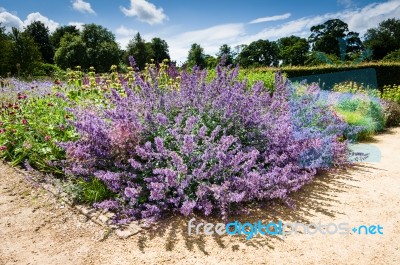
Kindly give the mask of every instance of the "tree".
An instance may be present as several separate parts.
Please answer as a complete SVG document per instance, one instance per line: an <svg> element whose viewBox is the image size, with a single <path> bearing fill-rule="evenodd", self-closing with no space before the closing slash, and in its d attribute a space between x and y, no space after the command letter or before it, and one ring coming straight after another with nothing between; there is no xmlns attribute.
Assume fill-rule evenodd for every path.
<svg viewBox="0 0 400 265"><path fill-rule="evenodd" d="M31 74L42 60L41 54L38 46L34 40L30 35L25 32L20 32L17 28L13 27L11 37L14 44L12 52L13 56L13 67L15 67L13 72L17 72L19 76L19 74Z"/></svg>
<svg viewBox="0 0 400 265"><path fill-rule="evenodd" d="M86 53L87 59L89 66L93 66L98 72L106 72L110 70L111 65L118 65L119 61L119 49L118 45L115 41L115 37L112 32L109 31L105 28L99 25L93 24L86 24L81 34L81 38L86 48Z"/></svg>
<svg viewBox="0 0 400 265"><path fill-rule="evenodd" d="M160 63L165 59L170 60L168 45L166 41L159 38L153 38L150 44L150 48L152 52L151 57L151 58L155 60L155 62Z"/></svg>
<svg viewBox="0 0 400 265"><path fill-rule="evenodd" d="M304 63L304 65L309 66L317 66L330 64L331 65L339 65L341 62L340 58L337 56L333 54L326 54L322 52L318 52L314 51L310 53Z"/></svg>
<svg viewBox="0 0 400 265"><path fill-rule="evenodd" d="M246 67L255 66L253 67L268 66L278 66L278 57L279 51L278 46L276 42L271 42L267 40L259 40L255 41L244 47L238 56L237 61L241 66Z"/></svg>
<svg viewBox="0 0 400 265"><path fill-rule="evenodd" d="M216 58L210 55L205 55L204 59L205 61L206 66L208 69L212 69L215 68L220 61Z"/></svg>
<svg viewBox="0 0 400 265"><path fill-rule="evenodd" d="M84 69L90 67L87 60L87 56L85 44L82 39L81 36L67 33L61 38L60 45L55 54L54 59L57 65L64 69L69 68L73 68L76 66L80 66L84 68Z"/></svg>
<svg viewBox="0 0 400 265"><path fill-rule="evenodd" d="M60 29L60 36L63 30L65 35L61 38L60 45L55 54L55 60L58 66L64 69L67 68L72 68L78 65L85 69L93 66L97 72L109 72L111 65L118 65L120 60L120 49L118 45L115 41L115 37L111 32L99 25L93 24L84 25L84 28L80 35L76 35L76 31L72 28ZM68 33L69 30L73 33Z"/></svg>
<svg viewBox="0 0 400 265"><path fill-rule="evenodd" d="M13 46L13 42L9 39L5 32L5 27L3 27L0 22L0 55L1 53L0 60L0 76L5 76L12 71Z"/></svg>
<svg viewBox="0 0 400 265"><path fill-rule="evenodd" d="M400 62L400 49L393 51L388 54L382 59L383 61L394 62Z"/></svg>
<svg viewBox="0 0 400 265"><path fill-rule="evenodd" d="M61 39L65 36L64 35L68 33L74 36L76 36L80 34L80 31L75 27L77 26L69 25L67 26L63 26L59 27L52 33L50 37L50 41L52 44L55 50L57 50L59 47L61 43Z"/></svg>
<svg viewBox="0 0 400 265"><path fill-rule="evenodd" d="M349 32L348 25L340 19L331 19L322 24L311 27L311 31L312 33L309 37L309 41L312 45L313 51L323 52L327 54L333 54L339 57L343 54L340 53L344 51L354 52L362 50L362 43L356 32ZM344 47L341 47L338 39L344 39Z"/></svg>
<svg viewBox="0 0 400 265"><path fill-rule="evenodd" d="M29 25L26 28L25 32L30 35L37 44L40 52L44 61L47 63L53 63L54 50L53 47L50 42L49 31L48 27L45 26L42 22L38 21L34 21Z"/></svg>
<svg viewBox="0 0 400 265"><path fill-rule="evenodd" d="M231 49L231 47L226 44L224 44L219 48L219 52L215 55L217 55L217 59L219 63L224 55L225 55L225 65L231 65L233 64L234 56L233 52Z"/></svg>
<svg viewBox="0 0 400 265"><path fill-rule="evenodd" d="M293 36L280 38L277 42L279 51L279 59L283 60L283 65L304 65L304 63L307 59L307 55L309 50L309 45L306 39L295 36L291 35Z"/></svg>
<svg viewBox="0 0 400 265"><path fill-rule="evenodd" d="M391 18L381 22L377 28L368 29L364 37L365 38L364 45L372 49L373 51L373 58L378 60L381 59L391 52L400 49L400 19Z"/></svg>
<svg viewBox="0 0 400 265"><path fill-rule="evenodd" d="M206 64L204 51L202 47L199 44L195 43L191 45L191 49L189 50L187 63L188 67L198 66L198 67L202 68L206 67Z"/></svg>
<svg viewBox="0 0 400 265"><path fill-rule="evenodd" d="M138 32L134 37L133 39L129 41L126 52L126 60L124 61L128 62L128 58L129 56L133 56L135 60L137 66L140 70L144 69L146 64L150 59L152 51L150 45L146 44L145 40L141 37L140 33Z"/></svg>

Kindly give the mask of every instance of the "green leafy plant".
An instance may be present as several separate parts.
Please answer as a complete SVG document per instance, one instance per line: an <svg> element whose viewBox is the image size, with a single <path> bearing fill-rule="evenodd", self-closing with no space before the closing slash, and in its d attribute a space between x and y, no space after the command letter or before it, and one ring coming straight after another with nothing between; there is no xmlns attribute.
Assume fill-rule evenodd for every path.
<svg viewBox="0 0 400 265"><path fill-rule="evenodd" d="M75 139L77 136L73 128L66 122L70 117L65 109L66 103L62 98L51 96L37 98L33 97L19 100L13 104L3 105L0 115L2 121L1 125L0 142L4 149L0 154L1 158L11 161L12 165L22 164L27 160L30 165L42 171L60 174L62 173L61 169L57 166L52 164L51 162L63 160L65 156L64 150L58 146L58 142Z"/></svg>
<svg viewBox="0 0 400 265"><path fill-rule="evenodd" d="M349 124L361 128L357 136L358 140L364 140L369 138L374 134L378 132L383 130L385 126L385 118L383 112L383 108L379 100L379 99L367 97L360 97L356 98L353 98L341 100L338 104L334 106L337 113Z"/></svg>
<svg viewBox="0 0 400 265"><path fill-rule="evenodd" d="M389 101L393 101L399 103L400 105L400 85L386 85L388 86L384 86L383 91L382 98Z"/></svg>
<svg viewBox="0 0 400 265"><path fill-rule="evenodd" d="M81 179L75 181L65 182L63 186L64 191L71 197L74 203L86 203L91 204L108 199L115 197L115 194L110 191L104 183L100 180L96 178L92 178L88 181Z"/></svg>

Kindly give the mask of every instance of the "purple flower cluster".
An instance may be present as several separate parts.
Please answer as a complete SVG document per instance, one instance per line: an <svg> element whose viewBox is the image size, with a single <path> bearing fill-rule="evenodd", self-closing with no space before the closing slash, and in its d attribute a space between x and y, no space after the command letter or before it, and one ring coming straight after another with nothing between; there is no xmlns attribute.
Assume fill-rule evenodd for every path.
<svg viewBox="0 0 400 265"><path fill-rule="evenodd" d="M286 199L290 193L297 190L314 178L317 170L346 165L348 161L347 141L341 140L347 128L345 123L326 106L318 103L319 89L311 85L303 96L296 95L296 90L277 73L273 96L259 82L249 90L244 82L237 80L238 68L232 69L217 66L217 77L210 82L206 80L207 72L195 69L191 72L180 72L180 88L176 90L161 89L157 85L157 73L152 74L153 82L146 82L137 76L132 87L140 90L126 88L125 94L121 95L115 91L111 94L112 108L96 110L75 110L75 125L81 140L64 144L67 156L65 169L67 173L84 178L96 177L104 182L110 190L117 194L117 198L96 205L115 210L123 222L136 219L156 220L168 211L178 211L184 215L189 215L194 211L199 211L207 215L217 211L225 219L233 209L238 209L244 203L278 198Z"/></svg>

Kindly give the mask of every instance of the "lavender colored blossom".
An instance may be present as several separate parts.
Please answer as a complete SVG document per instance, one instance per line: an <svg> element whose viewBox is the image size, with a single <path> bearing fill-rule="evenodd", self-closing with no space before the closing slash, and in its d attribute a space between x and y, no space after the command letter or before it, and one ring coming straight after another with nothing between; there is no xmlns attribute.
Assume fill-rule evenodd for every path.
<svg viewBox="0 0 400 265"><path fill-rule="evenodd" d="M348 140L343 140L349 133L349 128L322 99L330 99L314 85L307 86L307 93L299 94L290 82L284 80L280 73L277 73L273 96L259 83L249 90L245 82L238 81L238 68L230 69L218 65L217 75L212 81L207 81L207 72L194 68L191 72L181 71L179 90L168 90L158 87L157 72L149 73L151 81L144 81L138 72L131 88L125 87L125 97L114 91L110 96L112 103L109 108L97 110L75 110L75 126L81 137L78 141L64 144L67 155L65 171L79 177L95 176L103 181L109 189L116 193L119 204L114 208L123 222L136 219L156 220L168 212L175 211L188 216L195 210L206 214L219 213L225 220L234 208L239 209L246 202L280 199L287 201L290 194L313 180L318 171L349 164Z"/></svg>

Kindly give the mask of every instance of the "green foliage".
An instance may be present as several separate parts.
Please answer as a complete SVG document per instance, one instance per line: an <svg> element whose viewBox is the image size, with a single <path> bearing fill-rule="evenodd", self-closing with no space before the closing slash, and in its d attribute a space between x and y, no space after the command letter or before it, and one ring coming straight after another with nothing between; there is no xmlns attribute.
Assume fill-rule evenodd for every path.
<svg viewBox="0 0 400 265"><path fill-rule="evenodd" d="M203 48L198 44L194 43L195 44L192 44L188 54L188 59L187 63L188 67L199 66L197 67L204 68L206 65L205 56Z"/></svg>
<svg viewBox="0 0 400 265"><path fill-rule="evenodd" d="M10 73L12 72L13 54L14 46L13 42L9 39L5 32L5 28L1 26L1 22L0 24L0 55L1 53L0 60L0 76L6 76Z"/></svg>
<svg viewBox="0 0 400 265"><path fill-rule="evenodd" d="M381 22L377 28L368 29L365 35L365 40L364 44L369 47L373 50L373 58L378 60L383 58L390 53L396 50L400 49L400 19L392 18Z"/></svg>
<svg viewBox="0 0 400 265"><path fill-rule="evenodd" d="M282 61L282 65L286 66L287 65L304 65L306 60L309 49L309 45L306 39L295 36L291 35L293 36L288 37L280 38L277 42L279 50L279 57Z"/></svg>
<svg viewBox="0 0 400 265"><path fill-rule="evenodd" d="M334 107L338 114L349 124L353 126L357 126L361 129L358 135L358 140L363 140L368 138L375 133L383 130L385 126L385 119L382 106L378 99L366 96L360 97L342 100L336 105Z"/></svg>
<svg viewBox="0 0 400 265"><path fill-rule="evenodd" d="M400 49L393 51L386 55L382 60L388 62L400 62Z"/></svg>
<svg viewBox="0 0 400 265"><path fill-rule="evenodd" d="M384 86L383 89L382 98L388 101L391 101L396 102L400 104L400 85L386 85L388 86Z"/></svg>
<svg viewBox="0 0 400 265"><path fill-rule="evenodd" d="M29 25L26 28L25 32L31 36L38 46L42 56L43 60L47 63L53 63L54 51L54 49L50 41L49 30L42 22L38 21L34 21Z"/></svg>
<svg viewBox="0 0 400 265"><path fill-rule="evenodd" d="M321 52L314 51L310 53L308 57L305 61L304 64L307 66L312 66L331 65L339 65L342 63L341 62L340 58L333 54L326 54L322 52Z"/></svg>
<svg viewBox="0 0 400 265"><path fill-rule="evenodd" d="M150 42L146 42L141 36L139 31L135 36L129 43L126 51L123 56L123 61L128 63L129 56L133 56L135 60L136 65L141 71L146 67L146 63L161 63L165 60L170 61L169 51L168 45L166 41L159 38L153 38Z"/></svg>
<svg viewBox="0 0 400 265"><path fill-rule="evenodd" d="M340 58L342 51L355 52L361 51L362 47L362 43L359 37L359 34L355 32L349 32L348 25L344 22L339 19L330 19L324 23L319 25L314 26L310 29L312 33L309 37L310 45L312 43L313 51L317 51L338 56ZM339 43L337 39L342 39L345 41L343 43Z"/></svg>
<svg viewBox="0 0 400 265"><path fill-rule="evenodd" d="M271 71L258 71L254 69L252 70L251 70L244 69L239 71L239 75L237 79L242 80L246 79L248 82L248 87L253 87L255 83L260 81L263 83L264 87L268 89L269 91L273 92L274 85L275 79L275 73Z"/></svg>
<svg viewBox="0 0 400 265"><path fill-rule="evenodd" d="M239 65L243 67L251 67L274 66L278 66L278 58L279 50L278 46L275 42L271 42L267 40L260 40L251 43L243 48L237 57L236 60Z"/></svg>
<svg viewBox="0 0 400 265"><path fill-rule="evenodd" d="M210 55L205 55L205 62L207 69L214 69L217 65L219 61L218 59Z"/></svg>
<svg viewBox="0 0 400 265"><path fill-rule="evenodd" d="M78 65L85 69L87 69L92 66L100 72L106 72L110 69L111 65L118 64L120 59L120 50L117 43L115 41L115 36L109 31L101 26L93 24L84 25L84 29L80 35L66 32L61 39L60 47L56 51L54 59L58 66L63 69L72 68Z"/></svg>
<svg viewBox="0 0 400 265"><path fill-rule="evenodd" d="M111 198L115 196L107 187L102 181L97 178L92 178L88 181L81 179L67 187L66 190L72 196L74 201L80 203L87 203L91 204L105 200Z"/></svg>
<svg viewBox="0 0 400 265"><path fill-rule="evenodd" d="M1 126L0 141L1 145L7 147L5 151L1 152L0 157L7 160L11 161L14 166L22 163L26 160L34 167L42 171L60 174L62 173L57 166L48 163L52 161L60 161L64 159L65 155L63 149L58 146L59 142L76 139L77 136L71 126L67 124L68 114L65 109L67 105L65 101L57 97L51 96L46 97L29 97L25 99L20 99L13 103L5 104L1 110L0 114Z"/></svg>
<svg viewBox="0 0 400 265"><path fill-rule="evenodd" d="M216 61L219 62L221 61L223 55L224 57L225 55L225 65L231 65L233 64L233 60L234 58L233 53L230 46L226 44L223 44L219 49L218 53L216 54L217 56ZM216 64L215 65L216 67Z"/></svg>
<svg viewBox="0 0 400 265"><path fill-rule="evenodd" d="M335 110L337 111L337 112L345 121L345 122L353 126L362 127L362 130L358 133L357 138L359 140L366 140L376 133L374 126L374 122L372 118L368 116L364 116L361 112L355 112L339 108Z"/></svg>
<svg viewBox="0 0 400 265"><path fill-rule="evenodd" d="M61 72L61 69L57 66L53 64L45 63L40 63L38 68L43 74L40 76L55 77Z"/></svg>
<svg viewBox="0 0 400 265"><path fill-rule="evenodd" d="M76 26L70 25L66 25L68 26L63 26L59 27L51 34L50 39L51 43L56 50L60 47L62 38L67 34L67 33L72 35L73 36L78 36L80 33Z"/></svg>
<svg viewBox="0 0 400 265"><path fill-rule="evenodd" d="M154 59L154 62L158 63L162 63L165 60L170 60L168 45L166 41L159 38L153 38L150 44L150 46L152 53L151 59Z"/></svg>
<svg viewBox="0 0 400 265"><path fill-rule="evenodd" d="M112 32L103 27L99 25L93 24L85 24L83 30L81 34L82 41L86 48L86 52L87 60L86 65L94 67L97 71L102 72L106 72L110 69L111 65L116 65L119 61L119 50L118 45L115 40L115 37Z"/></svg>
<svg viewBox="0 0 400 265"><path fill-rule="evenodd" d="M138 32L135 36L129 43L126 52L126 56L125 61L128 62L128 58L129 56L133 56L135 60L136 64L140 71L144 69L146 64L150 59L152 52L150 48L150 45L146 45L146 44L145 40L141 37L140 33Z"/></svg>
<svg viewBox="0 0 400 265"><path fill-rule="evenodd" d="M58 66L63 69L72 68L79 65L85 68L89 67L87 57L86 48L85 44L80 36L74 35L67 33L62 37L60 46L57 50L55 54L54 60Z"/></svg>
<svg viewBox="0 0 400 265"><path fill-rule="evenodd" d="M42 60L41 54L38 46L30 35L24 32L21 33L18 29L12 27L12 39L14 43L13 48L12 54L13 54L12 58L13 72L24 76L28 75L33 72Z"/></svg>
<svg viewBox="0 0 400 265"><path fill-rule="evenodd" d="M343 82L335 84L333 88L333 91L338 92L348 92L354 94L362 94L377 98L381 97L380 96L380 91L375 88L367 86L364 86L364 84L351 81L345 81L347 82Z"/></svg>

